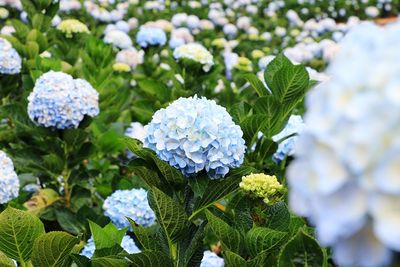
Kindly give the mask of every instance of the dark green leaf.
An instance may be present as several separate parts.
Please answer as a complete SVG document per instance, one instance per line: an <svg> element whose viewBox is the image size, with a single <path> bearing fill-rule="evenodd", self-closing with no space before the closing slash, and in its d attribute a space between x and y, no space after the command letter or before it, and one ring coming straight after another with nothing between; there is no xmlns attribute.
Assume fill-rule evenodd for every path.
<svg viewBox="0 0 400 267"><path fill-rule="evenodd" d="M271 251L275 249L285 241L288 234L286 232L282 232L263 227L255 227L249 231L246 235L245 240L246 246L248 250L253 257L266 250Z"/></svg>
<svg viewBox="0 0 400 267"><path fill-rule="evenodd" d="M208 224L215 236L220 239L223 245L223 250L227 249L236 253L240 251L241 243L241 237L239 232L230 226L225 222L221 219L214 215L210 212L207 211L206 214L208 222Z"/></svg>

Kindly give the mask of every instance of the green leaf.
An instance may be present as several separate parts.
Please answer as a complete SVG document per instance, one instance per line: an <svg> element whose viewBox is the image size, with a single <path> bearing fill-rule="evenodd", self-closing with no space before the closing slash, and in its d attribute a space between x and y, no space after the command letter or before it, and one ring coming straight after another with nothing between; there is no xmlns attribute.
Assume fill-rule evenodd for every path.
<svg viewBox="0 0 400 267"><path fill-rule="evenodd" d="M241 129L242 129L244 134L244 138L248 147L251 147L252 145L255 141L257 137L258 132L264 132L264 131L269 129L269 116L262 114L257 114L246 118L240 125Z"/></svg>
<svg viewBox="0 0 400 267"><path fill-rule="evenodd" d="M286 204L284 201L280 201L267 209L265 213L266 217L266 222L265 227L280 231L284 231L288 230L290 223L290 213Z"/></svg>
<svg viewBox="0 0 400 267"><path fill-rule="evenodd" d="M123 238L126 232L127 228L124 228L120 230L115 226L111 223L108 224L103 228L91 221L89 221L89 225L93 238L95 244L96 250L99 250L105 248L110 248L114 246L114 245L118 245L121 244Z"/></svg>
<svg viewBox="0 0 400 267"><path fill-rule="evenodd" d="M228 250L225 250L224 253L224 259L226 266L227 267L246 267L247 263L241 256Z"/></svg>
<svg viewBox="0 0 400 267"><path fill-rule="evenodd" d="M285 241L288 233L278 231L263 227L255 227L246 233L245 240L246 246L248 250L253 257L266 250L271 251L275 249Z"/></svg>
<svg viewBox="0 0 400 267"><path fill-rule="evenodd" d="M155 213L157 218L158 223L160 224L169 240L171 241L175 241L180 238L187 228L188 220L187 216L183 208L179 203L168 196L157 188L153 187L149 192L148 197L150 206Z"/></svg>
<svg viewBox="0 0 400 267"><path fill-rule="evenodd" d="M68 147L73 148L80 145L87 139L88 135L88 133L81 129L67 129L63 131L63 140L67 143Z"/></svg>
<svg viewBox="0 0 400 267"><path fill-rule="evenodd" d="M208 186L203 195L200 201L195 204L194 211L190 217L190 219L195 218L198 213L214 204L216 202L224 198L237 190L238 190L240 181L242 177L251 173L255 171L255 169L251 167L247 166L242 166L236 169L232 169L229 173L222 181L218 180L213 180L208 183Z"/></svg>
<svg viewBox="0 0 400 267"><path fill-rule="evenodd" d="M236 124L241 124L251 113L252 109L250 105L244 102L233 104L229 111L230 115L231 113L232 118Z"/></svg>
<svg viewBox="0 0 400 267"><path fill-rule="evenodd" d="M0 250L6 254L10 258L22 262L29 260L32 250L33 243L36 238L45 233L43 223L35 216L27 212L8 207L7 209L0 214Z"/></svg>
<svg viewBox="0 0 400 267"><path fill-rule="evenodd" d="M157 251L145 251L140 253L128 255L127 257L131 262L131 266L136 267L172 267L174 266L170 258L165 254L161 252Z"/></svg>
<svg viewBox="0 0 400 267"><path fill-rule="evenodd" d="M296 235L287 243L281 251L278 261L278 267L287 267L302 266L317 267L324 266L326 260L325 255L323 251L316 240L312 237L306 234L301 228Z"/></svg>
<svg viewBox="0 0 400 267"><path fill-rule="evenodd" d="M58 208L55 211L58 224L59 223L63 230L64 230L77 235L85 231L85 227L83 223L78 221L75 214L73 213L69 210L65 208L62 209Z"/></svg>
<svg viewBox="0 0 400 267"><path fill-rule="evenodd" d="M181 259L178 266L184 267L189 266L197 266L201 261L203 257L204 250L204 246L203 241L205 235L204 233L205 223L203 223L198 227L192 224L190 228L187 232L183 241L179 243L179 247L178 252L179 253L178 258Z"/></svg>
<svg viewBox="0 0 400 267"><path fill-rule="evenodd" d="M133 230L133 232L140 243L145 250L155 250L153 251L161 250L161 246L158 243L154 232L153 234L151 228L141 226L135 223L131 218L127 218L131 225Z"/></svg>
<svg viewBox="0 0 400 267"><path fill-rule="evenodd" d="M49 232L37 238L34 243L33 248L31 259L34 267L58 267L67 266L64 261L77 243L79 243L79 238L64 232Z"/></svg>
<svg viewBox="0 0 400 267"><path fill-rule="evenodd" d="M270 94L270 93L264 84L260 81L256 75L251 73L248 73L243 75L243 78L247 80L260 97L262 97Z"/></svg>
<svg viewBox="0 0 400 267"><path fill-rule="evenodd" d="M9 258L1 251L0 252L0 266L5 267L15 267L15 265L13 261Z"/></svg>
<svg viewBox="0 0 400 267"><path fill-rule="evenodd" d="M138 82L139 88L144 92L149 95L154 99L158 99L164 102L168 100L169 100L171 90L161 82L159 81L149 79L145 79Z"/></svg>
<svg viewBox="0 0 400 267"><path fill-rule="evenodd" d="M206 214L208 222L208 225L211 229L215 236L221 240L223 249L228 249L231 251L239 253L241 245L241 238L240 233L228 224L218 217L212 214L211 212L207 211Z"/></svg>
<svg viewBox="0 0 400 267"><path fill-rule="evenodd" d="M111 257L104 257L96 258L91 260L91 267L126 267L130 266L129 262L122 257L115 256L113 257L109 256Z"/></svg>
<svg viewBox="0 0 400 267"><path fill-rule="evenodd" d="M70 256L73 260L75 264L79 267L91 267L90 262L90 261L87 257L77 254L71 254Z"/></svg>

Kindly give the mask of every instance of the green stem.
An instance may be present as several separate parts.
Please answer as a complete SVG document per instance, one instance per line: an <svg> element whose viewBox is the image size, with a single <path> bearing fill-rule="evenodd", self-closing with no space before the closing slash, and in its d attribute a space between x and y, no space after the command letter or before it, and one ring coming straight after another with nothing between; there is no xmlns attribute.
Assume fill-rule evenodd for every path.
<svg viewBox="0 0 400 267"><path fill-rule="evenodd" d="M177 247L176 243L169 242L170 252L171 257L174 263L176 263L177 259Z"/></svg>
<svg viewBox="0 0 400 267"><path fill-rule="evenodd" d="M64 150L64 156L65 160L63 172L62 172L64 188L64 199L67 207L70 208L71 192L68 181L71 173L71 170L68 169L68 151L67 146L65 143Z"/></svg>

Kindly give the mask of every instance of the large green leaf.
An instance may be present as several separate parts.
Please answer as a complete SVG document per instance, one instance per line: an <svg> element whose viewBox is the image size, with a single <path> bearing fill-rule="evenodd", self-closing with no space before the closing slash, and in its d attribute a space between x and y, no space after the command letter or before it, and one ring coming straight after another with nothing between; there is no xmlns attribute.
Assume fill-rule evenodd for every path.
<svg viewBox="0 0 400 267"><path fill-rule="evenodd" d="M104 257L96 258L91 260L91 267L126 267L131 266L129 262L125 259L123 257L119 257L115 256L113 257L109 256L111 257Z"/></svg>
<svg viewBox="0 0 400 267"><path fill-rule="evenodd" d="M232 118L236 124L241 124L252 112L252 107L248 104L244 102L240 102L233 105L232 106L229 111L230 115L231 113Z"/></svg>
<svg viewBox="0 0 400 267"><path fill-rule="evenodd" d="M247 266L247 262L239 255L228 250L225 250L224 253L224 259L226 266L227 267L245 267Z"/></svg>
<svg viewBox="0 0 400 267"><path fill-rule="evenodd" d="M267 218L265 226L272 229L280 231L284 231L288 230L290 223L290 213L287 206L284 201L280 201L267 209L265 213L265 214Z"/></svg>
<svg viewBox="0 0 400 267"><path fill-rule="evenodd" d="M245 239L246 246L248 250L253 257L266 250L271 251L275 249L285 241L288 233L282 232L267 228L263 227L255 227L248 232L247 233Z"/></svg>
<svg viewBox="0 0 400 267"><path fill-rule="evenodd" d="M175 241L184 234L188 224L188 218L183 208L180 204L158 189L153 187L149 192L148 197L150 206L155 213L157 218L158 223L160 224L169 240L171 241Z"/></svg>
<svg viewBox="0 0 400 267"><path fill-rule="evenodd" d="M33 248L32 255L31 259L34 267L58 267L67 266L65 260L76 244L79 243L79 238L64 232L49 232L37 238L34 243Z"/></svg>
<svg viewBox="0 0 400 267"><path fill-rule="evenodd" d="M178 248L178 256L179 262L178 266L182 267L191 266L198 266L202 259L204 251L204 243L203 245L204 233L205 223L203 223L198 227L193 224L191 226L188 230L186 236L185 234L185 239L180 242Z"/></svg>
<svg viewBox="0 0 400 267"><path fill-rule="evenodd" d="M237 190L242 177L256 171L254 168L247 166L242 166L236 169L232 169L229 173L222 181L218 180L209 181L208 186L203 195L200 201L196 203L193 214L190 217L190 219L195 218L200 212L214 204L216 202L224 198Z"/></svg>
<svg viewBox="0 0 400 267"><path fill-rule="evenodd" d="M228 224L218 217L212 214L211 212L207 211L206 214L208 222L208 226L209 226L216 237L220 239L223 245L223 250L227 249L233 252L239 253L238 252L240 251L241 243L241 236L239 232Z"/></svg>
<svg viewBox="0 0 400 267"><path fill-rule="evenodd" d="M307 234L301 229L300 229L296 235L287 243L281 251L278 262L279 267L297 267L303 266L314 267L318 267L325 266L326 262L326 257L318 243L315 239Z"/></svg>
<svg viewBox="0 0 400 267"><path fill-rule="evenodd" d="M8 207L7 209L0 214L0 250L3 252L9 257L15 260L24 262L30 259L33 244L36 238L45 233L43 224L37 217L27 212Z"/></svg>
<svg viewBox="0 0 400 267"><path fill-rule="evenodd" d="M136 254L132 254L126 257L131 261L131 266L136 267L172 267L174 266L170 258L165 254L161 252L157 251L147 251L139 253Z"/></svg>
<svg viewBox="0 0 400 267"><path fill-rule="evenodd" d="M131 218L127 218L131 225L133 230L133 232L140 243L145 250L155 250L153 251L161 250L161 247L156 237L156 233L153 233L151 228L141 226L135 223Z"/></svg>

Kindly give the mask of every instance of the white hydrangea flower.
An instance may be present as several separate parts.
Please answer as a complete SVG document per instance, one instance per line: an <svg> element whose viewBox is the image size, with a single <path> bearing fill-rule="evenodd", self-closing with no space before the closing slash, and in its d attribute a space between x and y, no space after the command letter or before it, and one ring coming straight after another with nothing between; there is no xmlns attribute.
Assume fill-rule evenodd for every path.
<svg viewBox="0 0 400 267"><path fill-rule="evenodd" d="M185 44L180 46L174 50L173 54L174 58L178 60L181 59L189 59L199 63L203 65L203 71L208 72L214 64L213 57L211 53L203 46L199 44L195 43L191 43L189 44Z"/></svg>
<svg viewBox="0 0 400 267"><path fill-rule="evenodd" d="M340 266L384 266L389 264L392 251L400 252L400 178L400 123L400 66L399 39L400 23L381 28L370 23L364 23L355 28L342 41L340 50L326 72L332 78L316 88L307 98L305 120L307 128L298 138L295 161L289 166L288 179L290 190L289 199L291 208L298 214L309 218L310 222L316 226L317 236L322 244L332 246L335 259Z"/></svg>
<svg viewBox="0 0 400 267"><path fill-rule="evenodd" d="M107 32L104 37L104 42L107 43L111 44L115 47L122 49L126 49L132 47L132 41L129 36L129 35L122 31L118 30L113 30L108 32Z"/></svg>

